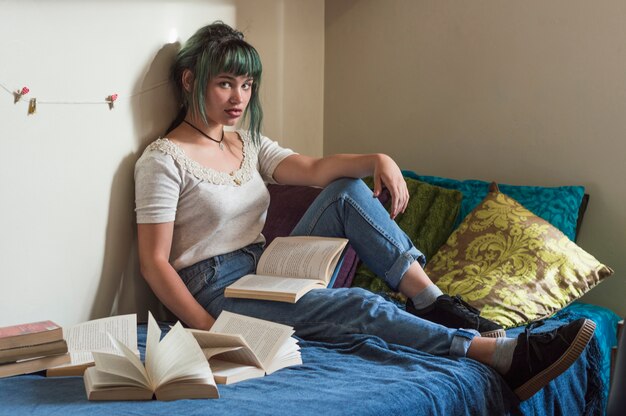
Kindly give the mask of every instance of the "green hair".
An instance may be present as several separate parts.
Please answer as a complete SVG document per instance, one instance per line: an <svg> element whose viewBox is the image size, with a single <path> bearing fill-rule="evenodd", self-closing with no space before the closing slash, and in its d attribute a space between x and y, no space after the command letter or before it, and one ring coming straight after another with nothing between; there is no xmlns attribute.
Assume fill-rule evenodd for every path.
<svg viewBox="0 0 626 416"><path fill-rule="evenodd" d="M170 76L179 93L179 100L181 107L181 111L169 130L181 123L189 110L195 116L199 116L208 126L208 120L206 116L205 99L208 81L221 73L228 73L237 76L250 76L253 80L250 99L243 116L244 122L248 121L248 128L255 143L259 143L261 125L263 114L259 96L262 68L260 57L256 49L243 39L243 34L220 21L217 21L198 30L185 44L178 53L171 69ZM191 91L186 91L182 83L183 72L188 69L194 74L194 81Z"/></svg>

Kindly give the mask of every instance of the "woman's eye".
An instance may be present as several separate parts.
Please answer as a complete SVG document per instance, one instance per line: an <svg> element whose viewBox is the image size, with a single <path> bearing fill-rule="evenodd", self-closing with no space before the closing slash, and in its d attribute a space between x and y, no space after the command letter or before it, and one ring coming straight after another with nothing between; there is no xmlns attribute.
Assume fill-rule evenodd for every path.
<svg viewBox="0 0 626 416"><path fill-rule="evenodd" d="M226 81L223 81L219 83L220 87L225 88L229 88L230 86L230 82Z"/></svg>
<svg viewBox="0 0 626 416"><path fill-rule="evenodd" d="M245 90L249 90L252 86L252 83L246 83L241 87Z"/></svg>

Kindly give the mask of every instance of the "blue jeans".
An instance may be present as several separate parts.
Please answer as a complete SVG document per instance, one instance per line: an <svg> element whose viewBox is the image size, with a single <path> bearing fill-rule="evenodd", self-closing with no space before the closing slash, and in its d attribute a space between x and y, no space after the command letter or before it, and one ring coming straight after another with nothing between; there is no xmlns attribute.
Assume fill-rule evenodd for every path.
<svg viewBox="0 0 626 416"><path fill-rule="evenodd" d="M297 336L306 339L330 341L342 334L372 334L387 342L406 346L437 355L465 356L471 340L478 333L470 330L450 329L407 313L378 295L359 288L325 289L312 290L294 304L272 301L227 298L223 296L224 289L242 276L254 272L263 248L262 244L254 244L233 252L207 259L181 270L179 274L195 298L215 318L224 310L285 324L294 327ZM332 183L322 191L293 230L292 235L347 237L361 260L395 289L414 260L424 263L424 257L413 245L404 232L400 229L363 181L356 179L341 179Z"/></svg>

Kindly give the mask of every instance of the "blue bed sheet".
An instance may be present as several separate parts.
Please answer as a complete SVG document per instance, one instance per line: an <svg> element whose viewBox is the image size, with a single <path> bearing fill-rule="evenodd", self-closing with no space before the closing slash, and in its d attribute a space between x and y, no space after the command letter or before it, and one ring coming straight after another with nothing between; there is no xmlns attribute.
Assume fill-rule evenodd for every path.
<svg viewBox="0 0 626 416"><path fill-rule="evenodd" d="M46 378L38 374L0 379L0 415L120 415L129 414L170 415L175 414L196 415L207 414L292 416L296 414L355 415L408 415L439 414L443 415L542 414L603 414L605 403L603 376L604 362L602 336L595 336L587 349L571 368L528 401L520 403L493 370L470 359L433 356L396 345L387 344L378 338L359 335L351 335L329 342L301 341L303 365L282 370L263 378L250 380L229 386L219 386L221 398L216 400L182 400L174 402L88 402L81 377ZM599 327L614 325L618 318L597 307L572 305L548 321L544 328L548 329L579 316L588 316L599 320ZM140 333L141 347L145 339L145 326Z"/></svg>

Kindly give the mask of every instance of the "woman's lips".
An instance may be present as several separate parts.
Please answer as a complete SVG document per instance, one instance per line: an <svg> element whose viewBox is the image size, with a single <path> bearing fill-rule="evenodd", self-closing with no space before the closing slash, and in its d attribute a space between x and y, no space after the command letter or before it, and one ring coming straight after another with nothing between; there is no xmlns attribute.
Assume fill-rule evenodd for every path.
<svg viewBox="0 0 626 416"><path fill-rule="evenodd" d="M240 109L228 109L224 111L231 117L234 118L240 117L242 113L242 110Z"/></svg>

